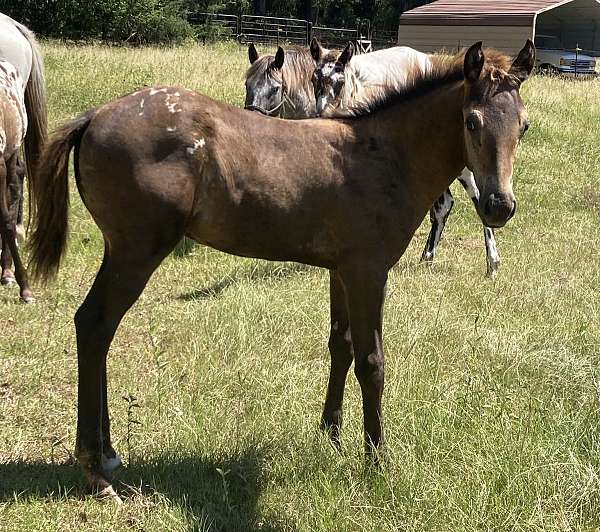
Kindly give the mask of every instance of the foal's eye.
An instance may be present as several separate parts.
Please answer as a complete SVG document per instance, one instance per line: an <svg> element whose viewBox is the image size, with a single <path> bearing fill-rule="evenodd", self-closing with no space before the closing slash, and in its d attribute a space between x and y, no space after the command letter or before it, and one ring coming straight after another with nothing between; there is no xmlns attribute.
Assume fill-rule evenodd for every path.
<svg viewBox="0 0 600 532"><path fill-rule="evenodd" d="M466 128L470 131L474 131L478 128L480 124L478 120L475 118L471 116L469 116L466 120Z"/></svg>

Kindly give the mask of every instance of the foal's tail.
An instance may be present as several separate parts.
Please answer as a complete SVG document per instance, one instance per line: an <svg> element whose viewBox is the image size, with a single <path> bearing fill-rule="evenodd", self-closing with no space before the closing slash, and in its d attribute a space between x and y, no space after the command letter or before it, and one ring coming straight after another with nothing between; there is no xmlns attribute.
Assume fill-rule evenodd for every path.
<svg viewBox="0 0 600 532"><path fill-rule="evenodd" d="M18 22L13 21L16 27L29 43L32 50L32 64L30 76L25 89L25 105L29 124L27 130L25 140L25 156L28 176L36 172L37 165L47 138L47 105L43 61L39 47L33 32Z"/></svg>
<svg viewBox="0 0 600 532"><path fill-rule="evenodd" d="M70 121L55 131L47 144L40 160L38 171L30 175L30 194L32 198L33 219L33 230L29 244L31 252L30 259L30 267L32 276L44 282L56 276L66 245L68 226L69 193L68 176L68 167L70 151L74 146L77 150L82 137L95 113L94 109ZM77 161L75 167L77 173Z"/></svg>

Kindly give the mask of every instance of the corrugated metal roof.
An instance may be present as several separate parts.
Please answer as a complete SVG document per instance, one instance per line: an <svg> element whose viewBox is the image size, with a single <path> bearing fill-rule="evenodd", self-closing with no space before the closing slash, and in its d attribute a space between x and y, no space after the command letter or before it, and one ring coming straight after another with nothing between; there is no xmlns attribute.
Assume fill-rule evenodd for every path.
<svg viewBox="0 0 600 532"><path fill-rule="evenodd" d="M471 24L490 25L526 25L531 24L536 15L540 13L574 1L570 0L557 1L553 0L514 0L510 1L492 0L438 0L432 3L410 10L402 14L400 18L400 24L427 24L431 25L448 24L454 24L467 25Z"/></svg>

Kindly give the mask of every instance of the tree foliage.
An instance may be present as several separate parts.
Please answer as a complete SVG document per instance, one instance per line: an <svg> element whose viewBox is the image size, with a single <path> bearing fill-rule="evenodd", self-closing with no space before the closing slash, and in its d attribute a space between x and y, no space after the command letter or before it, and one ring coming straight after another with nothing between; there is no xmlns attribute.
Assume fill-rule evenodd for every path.
<svg viewBox="0 0 600 532"><path fill-rule="evenodd" d="M104 40L123 41L138 43L173 43L180 42L194 35L194 31L186 19L186 6L183 1L175 0L164 1L158 0L3 0L3 11L17 20L22 21L37 33L42 35L75 39L86 38L99 38Z"/></svg>

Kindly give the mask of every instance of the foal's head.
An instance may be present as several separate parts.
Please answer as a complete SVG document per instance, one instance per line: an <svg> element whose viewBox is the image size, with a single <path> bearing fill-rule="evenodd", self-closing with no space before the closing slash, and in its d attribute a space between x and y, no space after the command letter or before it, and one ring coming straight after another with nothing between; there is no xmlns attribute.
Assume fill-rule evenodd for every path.
<svg viewBox="0 0 600 532"><path fill-rule="evenodd" d="M464 69L465 87L463 107L465 160L469 169L473 172L480 196L477 208L484 223L492 227L501 227L515 214L516 201L512 188L513 165L518 145L529 125L526 111L519 93L520 85L527 79L533 68L535 59L535 47L529 39L511 65L507 57L492 51L484 53L480 42L470 47L464 58Z"/></svg>
<svg viewBox="0 0 600 532"><path fill-rule="evenodd" d="M341 97L341 94L345 84L345 69L354 54L354 46L352 42L349 42L341 53L337 54L325 49L317 41L311 44L311 53L317 64L317 66L313 74L312 80L316 101L316 107L317 115L320 115L331 105L337 106Z"/></svg>
<svg viewBox="0 0 600 532"><path fill-rule="evenodd" d="M285 51L279 46L274 57L270 54L259 56L253 43L251 43L248 50L249 60L251 65L246 73L246 88L245 109L257 111L270 116L279 116L284 102L286 89L282 73L282 69L285 59Z"/></svg>

